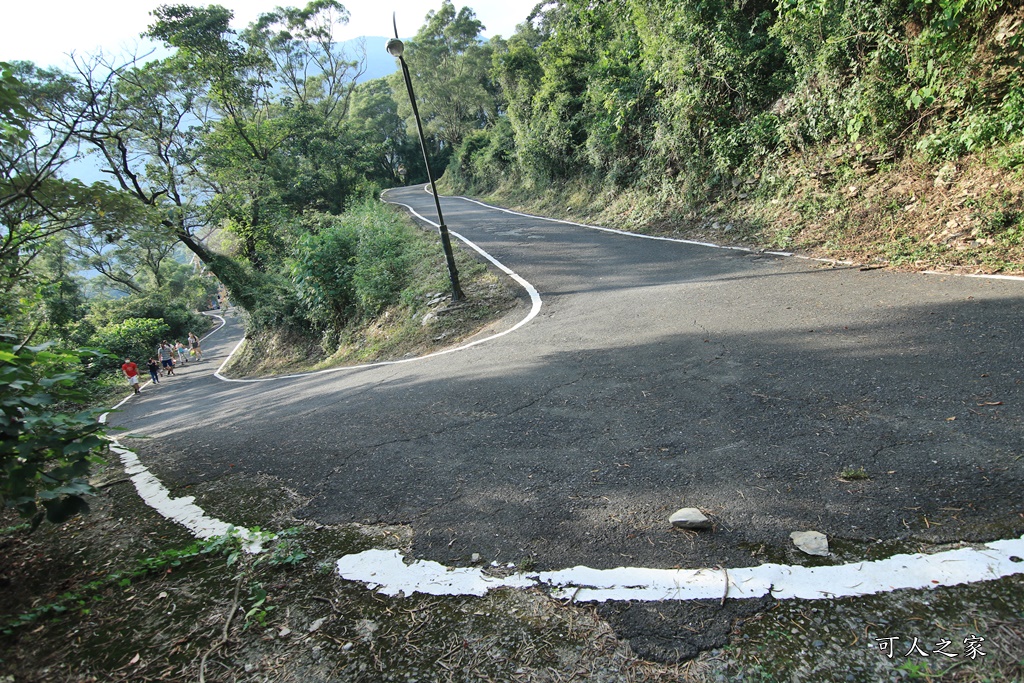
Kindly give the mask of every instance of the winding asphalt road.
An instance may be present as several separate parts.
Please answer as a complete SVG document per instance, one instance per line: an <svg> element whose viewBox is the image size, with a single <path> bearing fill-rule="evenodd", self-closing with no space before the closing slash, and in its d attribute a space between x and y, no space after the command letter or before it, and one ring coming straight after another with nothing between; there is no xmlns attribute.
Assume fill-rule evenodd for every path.
<svg viewBox="0 0 1024 683"><path fill-rule="evenodd" d="M790 531L818 529L854 558L876 541L986 541L1024 534L1024 282L867 270L791 258L634 237L504 212L448 197L442 202L447 224L535 285L544 302L539 315L514 333L468 349L415 362L261 383L226 383L212 374L243 332L235 318L205 342L207 360L128 402L110 421L147 438L130 443L150 468L177 494L214 480L270 476L308 500L295 514L324 523L411 524L415 556L451 565L468 564L473 552L500 563L532 558L536 568L637 566L660 567L742 566L790 553ZM671 530L667 516L681 506L697 506L712 515L716 529L698 534ZM433 199L417 187L388 192L387 198L433 217ZM847 468L864 468L869 478L843 482L838 475ZM526 302L502 324L509 328L530 309Z"/></svg>

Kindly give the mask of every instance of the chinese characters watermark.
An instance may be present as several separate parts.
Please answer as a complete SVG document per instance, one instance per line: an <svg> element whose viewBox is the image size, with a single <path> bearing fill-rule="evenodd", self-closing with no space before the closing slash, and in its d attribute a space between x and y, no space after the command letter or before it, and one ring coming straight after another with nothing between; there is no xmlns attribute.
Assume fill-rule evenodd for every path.
<svg viewBox="0 0 1024 683"><path fill-rule="evenodd" d="M954 641L944 638L940 639L927 649L917 637L913 637L909 646L904 650L904 646L898 644L900 637L875 638L879 651L890 659L900 654L904 657L915 655L922 657L941 656L948 658L964 657L972 660L988 655L981 647L986 638L972 634L963 639L963 648L962 653L948 650Z"/></svg>

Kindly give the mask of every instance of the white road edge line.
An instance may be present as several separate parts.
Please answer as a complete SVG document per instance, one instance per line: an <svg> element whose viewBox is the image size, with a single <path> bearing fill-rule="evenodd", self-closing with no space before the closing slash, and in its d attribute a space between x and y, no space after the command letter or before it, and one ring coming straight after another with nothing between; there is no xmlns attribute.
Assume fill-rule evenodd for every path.
<svg viewBox="0 0 1024 683"><path fill-rule="evenodd" d="M732 598L749 599L770 595L777 599L823 599L869 595L901 589L925 589L985 581L1024 573L1024 535L1019 539L995 541L978 548L963 548L931 554L896 555L883 560L819 567L771 564L742 568L673 570L633 567L600 570L582 566L550 572L515 572L505 576L480 568L447 567L434 561L418 560L408 565L399 550L375 550L343 556L335 564L341 578L366 583L368 588L386 595L484 595L490 590L506 588L544 588L555 598L584 602L602 602L610 600L667 601ZM194 501L194 497L171 498L167 489L140 461L137 455L112 439L111 450L118 454L139 495L161 515L186 527L199 539L237 532L250 552L258 552L274 535L237 527L208 516ZM528 290L534 303L530 314L510 330L464 346L422 357L427 358L460 350L512 332L536 316L541 307L540 296L531 285L461 235L452 233L491 261ZM651 239L676 240L638 235L609 229L531 216L578 226ZM210 313L221 322L204 340L227 324L223 317ZM223 363L214 375L224 381L265 381L261 380L229 380L220 375ZM301 377L322 374L332 370L286 376ZM118 408L132 398L131 394L112 408ZM530 216L497 207L489 207L517 215ZM403 205L423 221L437 225ZM105 425L109 411L98 419ZM407 361L358 366L367 367Z"/></svg>
<svg viewBox="0 0 1024 683"><path fill-rule="evenodd" d="M204 510L194 503L194 497L172 498L168 489L140 461L137 454L123 446L115 437L108 435L107 439L111 442L110 450L119 456L123 467L143 501L165 518L183 526L197 538L206 539L231 534L238 534L245 550L251 553L262 552L263 544L276 537L271 533L238 527L207 515ZM98 423L106 425L110 412L118 409L136 395L131 393L98 418ZM227 323L223 317L211 312L210 316L219 319L219 325L201 338L202 341L221 329ZM151 386L153 382L147 382L144 387Z"/></svg>
<svg viewBox="0 0 1024 683"><path fill-rule="evenodd" d="M336 562L340 577L365 583L371 589L388 596L421 594L454 596L461 595L481 596L491 590L507 588L540 588L548 590L553 597L581 602L628 601L679 601L705 599L752 599L770 595L777 599L826 599L869 595L901 589L925 589L991 580L1024 572L1024 537L1013 540L995 541L978 548L963 548L931 554L896 555L883 560L819 567L809 567L768 564L752 567L720 569L683 569L675 570L629 567L601 570L580 566L551 572L516 572L506 576L481 568L450 568L436 562L419 560L407 565L400 551L376 549L345 556Z"/></svg>

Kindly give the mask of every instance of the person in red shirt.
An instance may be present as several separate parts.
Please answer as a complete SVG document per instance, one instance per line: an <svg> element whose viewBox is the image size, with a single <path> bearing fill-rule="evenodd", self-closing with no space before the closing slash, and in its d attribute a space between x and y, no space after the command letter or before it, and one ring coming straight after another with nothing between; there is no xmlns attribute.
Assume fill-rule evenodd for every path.
<svg viewBox="0 0 1024 683"><path fill-rule="evenodd" d="M130 385L133 388L135 395L140 393L138 366L127 357L124 364L122 364L121 368L128 380Z"/></svg>

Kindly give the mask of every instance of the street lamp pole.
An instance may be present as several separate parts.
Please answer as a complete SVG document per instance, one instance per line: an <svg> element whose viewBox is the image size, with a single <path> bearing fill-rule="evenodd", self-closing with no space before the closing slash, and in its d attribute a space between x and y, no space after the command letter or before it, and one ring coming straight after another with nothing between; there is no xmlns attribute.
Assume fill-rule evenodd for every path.
<svg viewBox="0 0 1024 683"><path fill-rule="evenodd" d="M448 230L444 222L438 194L428 155L420 117L408 67L404 59L404 44L398 38L397 26L395 23L395 38L388 41L386 48L389 53L400 61L417 128L422 153L435 204L439 224L438 228L447 264L452 290L452 302L464 301L466 297L461 289Z"/></svg>

